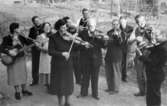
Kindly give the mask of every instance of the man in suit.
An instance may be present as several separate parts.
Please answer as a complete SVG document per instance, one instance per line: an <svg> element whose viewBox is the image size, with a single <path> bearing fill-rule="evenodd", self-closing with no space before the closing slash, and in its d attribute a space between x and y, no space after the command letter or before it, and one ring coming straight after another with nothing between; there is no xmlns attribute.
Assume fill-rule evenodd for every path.
<svg viewBox="0 0 167 106"><path fill-rule="evenodd" d="M39 64L40 54L40 50L36 47L32 47L31 53L32 55L32 78L33 80L31 85L33 86L34 85L38 84L39 78ZM39 34L40 35L42 32L42 28L41 28L42 26L40 17L37 16L33 16L32 18L32 22L34 25L30 28L29 37L35 40Z"/></svg>
<svg viewBox="0 0 167 106"><path fill-rule="evenodd" d="M120 25L119 20L115 19L112 22L112 26L113 28L107 32L108 37L110 38L107 43L107 50L105 58L105 64L106 74L106 78L108 89L105 91L108 92L110 94L117 94L119 91L121 80L121 72L122 64L121 66L122 62L122 43L123 41L121 35Z"/></svg>
<svg viewBox="0 0 167 106"><path fill-rule="evenodd" d="M145 17L141 15L137 15L135 18L136 22L138 26L135 31L136 38L137 42L137 47L139 48L137 54L135 61L136 70L137 74L137 80L139 88L139 92L134 95L137 96L144 96L146 93L146 84L147 86L146 79L145 66L143 62L143 61L140 60L140 57L143 53L143 46L148 45L151 43L155 43L157 39L157 37L155 33L153 35L154 30L153 32L152 27L148 26L146 23Z"/></svg>
<svg viewBox="0 0 167 106"><path fill-rule="evenodd" d="M139 58L141 54L140 53L140 52L137 52L135 60L135 67L137 74L137 79L139 90L139 92L134 94L136 96L144 96L146 92L146 80L145 67L143 63ZM135 35L136 39L138 39L137 43L137 47L140 48L140 44L142 44L142 42L147 41L149 40L145 37L144 31L146 27L145 17L140 15L137 15L135 18L135 20L138 26L135 31ZM140 37L141 39L141 40L139 39ZM141 51L142 54L142 49Z"/></svg>
<svg viewBox="0 0 167 106"><path fill-rule="evenodd" d="M167 41L164 41L159 44L160 45L154 46L150 48L145 49L142 56L140 58L141 62L142 60L146 68L147 85L146 98L146 102L147 106L161 106L161 87L162 83L165 79L165 73L163 68L165 65L167 58Z"/></svg>
<svg viewBox="0 0 167 106"><path fill-rule="evenodd" d="M123 45L122 43L123 46L122 47L123 51L122 49L123 54L122 61L122 81L127 82L127 55L128 49L127 51L128 47L128 40L130 37L133 31L133 27L129 25L127 25L127 17L122 16L121 18L120 16L120 21L119 19L120 23L121 35L123 39Z"/></svg>
<svg viewBox="0 0 167 106"><path fill-rule="evenodd" d="M104 41L96 37L96 35L94 33L96 24L95 20L91 19L89 19L88 22L88 29L84 29L81 33L80 31L79 37L83 38L81 39L88 42L94 46L90 48L85 48L81 49L80 53L81 65L82 72L83 76L82 80L80 96L77 97L83 97L88 96L89 81L90 82L91 80L92 93L92 97L97 100L99 100L98 93L98 85L99 69L102 62L102 55L101 48L104 47Z"/></svg>

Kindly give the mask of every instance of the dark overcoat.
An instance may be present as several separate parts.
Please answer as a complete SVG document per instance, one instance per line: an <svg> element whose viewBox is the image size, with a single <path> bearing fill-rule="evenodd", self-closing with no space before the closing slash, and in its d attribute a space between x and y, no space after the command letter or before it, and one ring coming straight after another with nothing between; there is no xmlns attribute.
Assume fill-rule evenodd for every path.
<svg viewBox="0 0 167 106"><path fill-rule="evenodd" d="M51 76L50 89L50 93L58 95L71 95L73 91L74 86L73 77L73 71L71 58L68 59L70 60L66 60L64 56L63 57L62 52L68 52L69 48L70 48L71 42L64 40L60 35L58 31L57 33L52 35L49 40L49 48L48 50L50 55L52 56L51 61Z"/></svg>

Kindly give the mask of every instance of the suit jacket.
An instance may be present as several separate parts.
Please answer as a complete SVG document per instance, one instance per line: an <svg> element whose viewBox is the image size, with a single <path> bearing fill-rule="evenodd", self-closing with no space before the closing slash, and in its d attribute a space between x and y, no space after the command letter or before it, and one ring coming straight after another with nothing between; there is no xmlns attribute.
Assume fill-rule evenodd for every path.
<svg viewBox="0 0 167 106"><path fill-rule="evenodd" d="M140 59L143 61L146 67L147 79L148 80L152 81L156 80L163 81L165 78L165 73L163 67L164 67L167 60L167 41L164 42L160 44L160 45L149 48L150 54L148 55L144 55L139 58Z"/></svg>
<svg viewBox="0 0 167 106"><path fill-rule="evenodd" d="M104 45L104 41L95 37L91 37L90 38L89 33L87 29L85 29L79 33L79 37L83 38L81 39L88 42L94 46L90 48L81 48L80 55L81 60L84 62L92 64L92 63L96 66L100 66L102 62L102 53L101 48L102 48L106 47Z"/></svg>
<svg viewBox="0 0 167 106"><path fill-rule="evenodd" d="M29 37L35 40L37 37L39 35L43 32L41 26L37 27L33 26L34 27L30 28ZM32 54L39 52L40 52L37 47L32 47Z"/></svg>
<svg viewBox="0 0 167 106"><path fill-rule="evenodd" d="M107 34L111 40L109 40L106 46L107 48L107 52L105 57L105 61L108 63L115 62L121 62L122 60L122 52L123 54L122 49L122 44L121 40L115 38L113 32L114 34L114 29L111 29L110 32L109 30Z"/></svg>
<svg viewBox="0 0 167 106"><path fill-rule="evenodd" d="M79 26L87 27L88 24L87 19L81 18L79 24Z"/></svg>
<svg viewBox="0 0 167 106"><path fill-rule="evenodd" d="M121 31L121 35L123 39L123 45L122 43L123 52L127 52L128 42L128 40L133 31L133 27L129 25L127 25L126 28L124 28L120 27Z"/></svg>

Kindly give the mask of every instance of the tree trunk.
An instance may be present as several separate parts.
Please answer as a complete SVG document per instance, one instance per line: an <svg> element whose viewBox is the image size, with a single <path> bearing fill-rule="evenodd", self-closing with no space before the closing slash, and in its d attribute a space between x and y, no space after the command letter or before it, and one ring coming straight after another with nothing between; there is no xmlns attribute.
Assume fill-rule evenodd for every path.
<svg viewBox="0 0 167 106"><path fill-rule="evenodd" d="M102 3L103 0L98 0L99 3Z"/></svg>
<svg viewBox="0 0 167 106"><path fill-rule="evenodd" d="M153 0L153 16L159 16L159 8L158 4L159 4L158 0Z"/></svg>
<svg viewBox="0 0 167 106"><path fill-rule="evenodd" d="M115 15L120 16L120 12L121 8L120 5L120 0L111 0L111 13Z"/></svg>

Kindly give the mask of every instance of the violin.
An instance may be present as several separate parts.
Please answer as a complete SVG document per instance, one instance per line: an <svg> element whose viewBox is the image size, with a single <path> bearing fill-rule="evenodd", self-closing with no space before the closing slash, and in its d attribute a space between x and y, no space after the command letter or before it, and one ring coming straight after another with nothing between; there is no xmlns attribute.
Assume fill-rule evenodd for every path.
<svg viewBox="0 0 167 106"><path fill-rule="evenodd" d="M77 44L83 45L84 46L88 46L92 47L93 45L88 42L83 40L79 37L77 36L78 34L77 33L73 35L70 33L66 31L66 32L63 33L63 39L67 41L72 41Z"/></svg>
<svg viewBox="0 0 167 106"><path fill-rule="evenodd" d="M106 35L107 34L102 31L97 29L95 29L94 33L94 37L100 39L105 40L109 40L109 37Z"/></svg>
<svg viewBox="0 0 167 106"><path fill-rule="evenodd" d="M90 44L90 43L83 40L79 37L77 36L78 34L77 33L74 35L73 35L70 33L66 31L62 34L62 38L67 41L72 41L72 42L68 51L69 56L70 56L70 54L72 50L74 43L82 45L86 47L87 48L93 47L94 46ZM68 58L69 58L69 57L68 57Z"/></svg>

